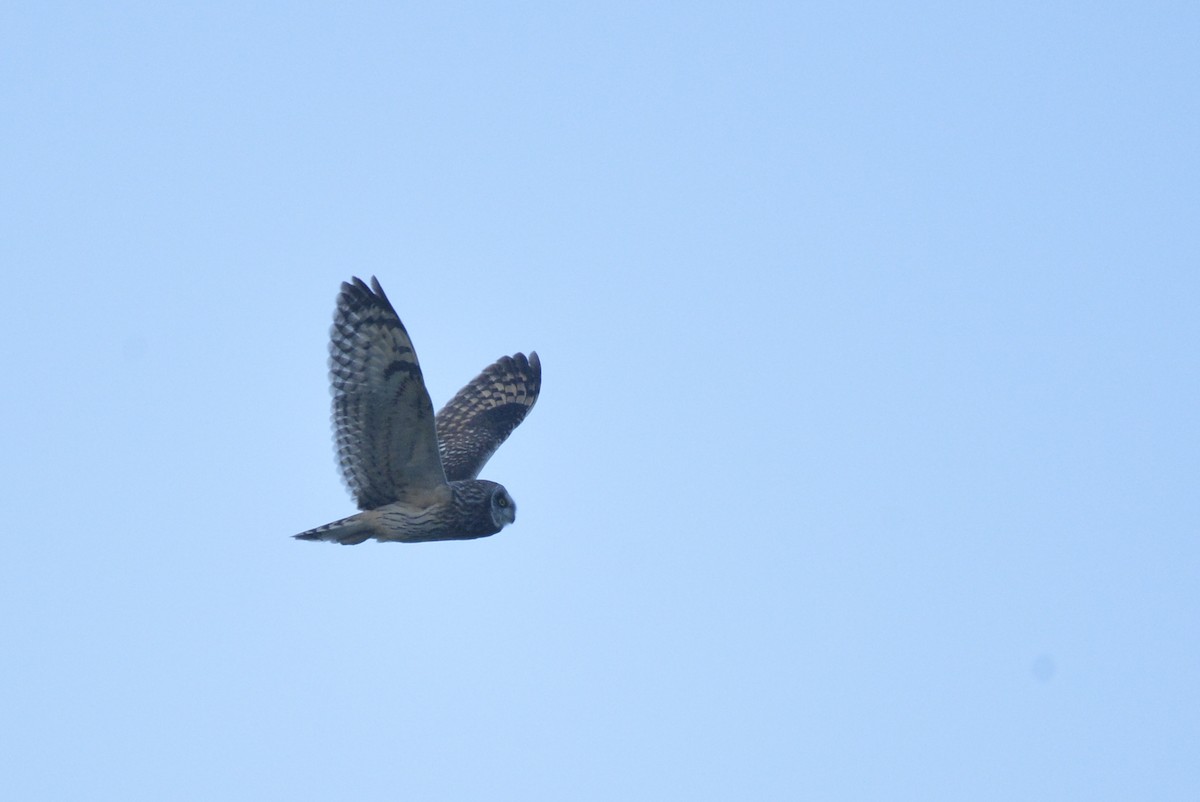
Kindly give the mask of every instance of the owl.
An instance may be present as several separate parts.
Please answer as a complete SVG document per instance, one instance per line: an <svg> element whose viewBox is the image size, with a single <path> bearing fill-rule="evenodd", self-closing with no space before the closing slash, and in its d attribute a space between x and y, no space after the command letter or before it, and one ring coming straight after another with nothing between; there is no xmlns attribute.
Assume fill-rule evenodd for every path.
<svg viewBox="0 0 1200 802"><path fill-rule="evenodd" d="M357 277L340 287L332 329L329 360L335 445L340 473L362 512L299 534L294 538L355 545L372 538L383 543L473 539L493 535L515 520L516 504L502 484L476 478L485 463L530 411L539 396L542 368L536 352L501 357L465 386L434 417L432 403L409 335L377 280L373 276L370 286Z"/></svg>

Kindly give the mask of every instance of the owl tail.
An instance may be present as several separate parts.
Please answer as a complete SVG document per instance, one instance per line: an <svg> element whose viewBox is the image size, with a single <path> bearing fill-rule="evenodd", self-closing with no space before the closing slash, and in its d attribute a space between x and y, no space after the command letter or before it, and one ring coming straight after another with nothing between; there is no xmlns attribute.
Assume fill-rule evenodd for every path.
<svg viewBox="0 0 1200 802"><path fill-rule="evenodd" d="M375 536L375 532L371 522L365 514L361 513L294 535L294 538L302 540L335 542L345 545L357 545Z"/></svg>

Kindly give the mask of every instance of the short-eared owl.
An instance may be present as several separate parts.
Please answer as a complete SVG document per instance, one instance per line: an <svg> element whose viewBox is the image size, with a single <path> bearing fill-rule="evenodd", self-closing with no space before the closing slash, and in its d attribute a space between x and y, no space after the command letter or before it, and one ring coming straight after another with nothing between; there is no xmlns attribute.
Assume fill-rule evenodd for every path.
<svg viewBox="0 0 1200 802"><path fill-rule="evenodd" d="M541 388L541 366L536 352L502 357L469 383L435 416L411 339L376 278L372 278L370 287L357 277L341 285L331 335L329 358L335 443L340 470L362 513L295 535L297 539L330 541L353 546L367 540L411 542L478 538L494 534L515 520L515 503L501 484L475 479L485 463L534 406Z"/></svg>

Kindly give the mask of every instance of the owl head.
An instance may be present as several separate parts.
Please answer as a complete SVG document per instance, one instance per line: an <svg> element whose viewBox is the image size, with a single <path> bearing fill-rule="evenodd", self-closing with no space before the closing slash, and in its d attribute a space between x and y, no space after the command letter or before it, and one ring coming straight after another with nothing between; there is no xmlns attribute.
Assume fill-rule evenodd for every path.
<svg viewBox="0 0 1200 802"><path fill-rule="evenodd" d="M447 530L454 530L457 538L467 538L482 537L497 533L506 525L515 522L515 503L502 485L488 480L464 480L449 483L455 495L449 520L442 522Z"/></svg>

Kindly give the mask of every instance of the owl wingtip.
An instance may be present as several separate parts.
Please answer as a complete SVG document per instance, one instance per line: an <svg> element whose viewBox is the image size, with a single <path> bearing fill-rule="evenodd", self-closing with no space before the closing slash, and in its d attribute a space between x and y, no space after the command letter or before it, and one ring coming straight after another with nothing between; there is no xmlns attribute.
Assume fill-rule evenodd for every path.
<svg viewBox="0 0 1200 802"><path fill-rule="evenodd" d="M542 368L539 356L536 351L530 351L527 359L527 363L531 374L540 385Z"/></svg>

